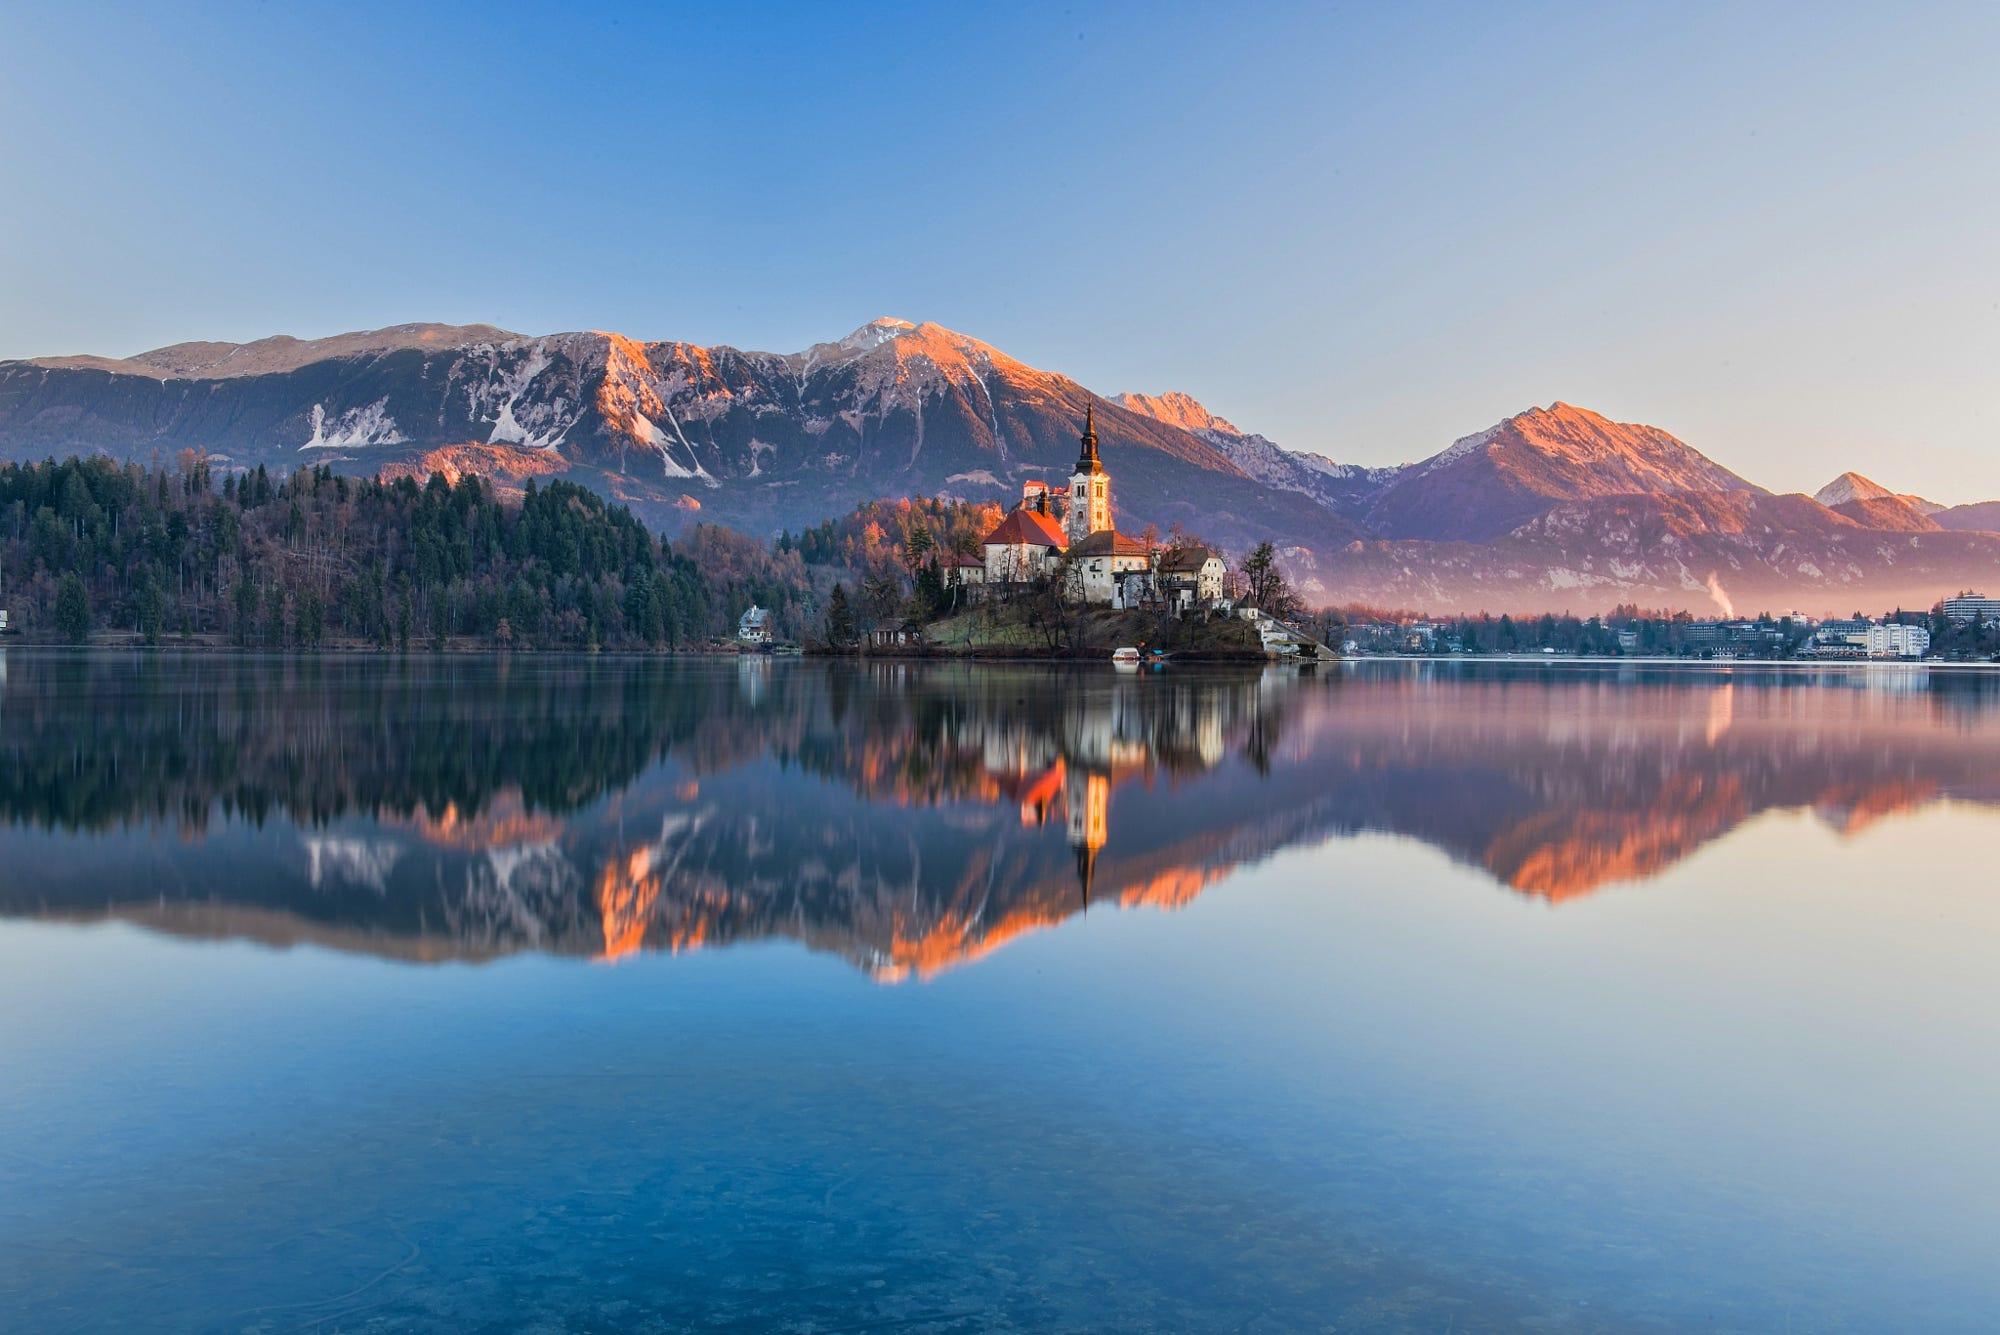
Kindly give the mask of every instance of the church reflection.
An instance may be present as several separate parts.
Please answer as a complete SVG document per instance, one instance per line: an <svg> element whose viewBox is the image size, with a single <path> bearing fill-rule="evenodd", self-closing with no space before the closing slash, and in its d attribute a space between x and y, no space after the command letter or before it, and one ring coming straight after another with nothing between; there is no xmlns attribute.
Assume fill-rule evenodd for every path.
<svg viewBox="0 0 2000 1335"><path fill-rule="evenodd" d="M929 977L1098 906L1177 908L1238 868L1287 849L1369 834L1419 841L1512 892L1558 904L1612 885L1647 880L1763 812L1806 809L1843 837L1934 801L2000 802L1991 760L2000 733L1995 686L1977 674L1476 671L1354 666L1321 673L1184 669L1133 678L1085 669L703 661L90 659L15 654L0 707L0 914L58 919L120 919L187 935L324 945L419 961L481 960L529 950L603 960L780 938L841 955L885 982ZM1304 864L1338 893L1338 850Z"/></svg>

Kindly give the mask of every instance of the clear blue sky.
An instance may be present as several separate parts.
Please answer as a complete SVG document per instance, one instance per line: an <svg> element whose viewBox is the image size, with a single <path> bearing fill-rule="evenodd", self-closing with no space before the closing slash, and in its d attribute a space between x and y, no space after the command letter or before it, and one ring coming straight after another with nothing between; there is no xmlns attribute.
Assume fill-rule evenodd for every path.
<svg viewBox="0 0 2000 1335"><path fill-rule="evenodd" d="M532 333L585 327L789 351L887 313L942 322L1106 392L1181 388L1282 443L1368 463L1418 457L1518 409L1559 398L1665 427L1767 486L1809 490L1847 466L1950 501L2000 495L2000 7L1803 5L714 5L563 15L544 5L46 6L12 0L0 13L0 356L131 351L183 339L322 334L412 320L489 321Z"/></svg>

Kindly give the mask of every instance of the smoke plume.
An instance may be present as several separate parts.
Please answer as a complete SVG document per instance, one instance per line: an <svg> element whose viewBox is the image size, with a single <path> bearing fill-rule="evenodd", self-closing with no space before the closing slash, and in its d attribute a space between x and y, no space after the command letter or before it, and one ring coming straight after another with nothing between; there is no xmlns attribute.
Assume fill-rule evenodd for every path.
<svg viewBox="0 0 2000 1335"><path fill-rule="evenodd" d="M1707 579L1706 585L1708 593L1720 609L1725 618L1733 618L1735 614L1734 604L1719 580L1715 572L1711 572Z"/></svg>

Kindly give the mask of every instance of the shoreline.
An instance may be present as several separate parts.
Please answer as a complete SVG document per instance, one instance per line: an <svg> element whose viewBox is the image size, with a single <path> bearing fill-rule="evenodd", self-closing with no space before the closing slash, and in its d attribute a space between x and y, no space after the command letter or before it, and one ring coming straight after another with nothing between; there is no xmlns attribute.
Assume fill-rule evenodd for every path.
<svg viewBox="0 0 2000 1335"><path fill-rule="evenodd" d="M948 662L1001 665L1105 663L1110 655L1099 648L1033 652L1014 646L985 649L904 647L878 650L806 649L799 653L771 654L728 645L674 649L500 647L486 644L427 645L385 649L366 643L342 643L310 648L291 646L243 646L203 639L174 640L148 645L135 637L75 643L12 635L0 637L0 655L10 649L40 653L146 653L251 657L348 658L598 657L606 658L807 659L864 662ZM1915 672L2000 672L2000 661L1860 659L1699 659L1675 656L1496 655L1334 654L1313 658L1228 650L1193 650L1142 663L1140 667L1289 665L1307 668L1369 664L1589 668L1635 667L1711 671L1723 670Z"/></svg>
<svg viewBox="0 0 2000 1335"><path fill-rule="evenodd" d="M2000 670L2000 662L1984 661L1861 659L1830 659L1823 661L1796 659L1700 659L1672 656L1603 656L1518 654L1510 655L1354 655L1335 660L1343 663L1456 664L1622 667L1628 666L1663 667L1709 670L1747 668L1800 671L1849 670L1893 671L1938 670Z"/></svg>

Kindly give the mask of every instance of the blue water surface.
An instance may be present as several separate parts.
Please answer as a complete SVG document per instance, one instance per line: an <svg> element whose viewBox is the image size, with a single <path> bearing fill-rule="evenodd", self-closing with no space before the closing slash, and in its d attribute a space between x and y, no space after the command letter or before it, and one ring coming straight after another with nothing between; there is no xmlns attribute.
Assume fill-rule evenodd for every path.
<svg viewBox="0 0 2000 1335"><path fill-rule="evenodd" d="M1194 1329L1985 1329L2000 1293L1989 1255L2000 1221L1993 837L2000 713L1982 685L1876 675L1352 666L1316 676L714 664L429 663L24 658L14 654L0 711L0 913L0 1325L19 1330ZM404 754L425 712L442 713L442 759Z"/></svg>

